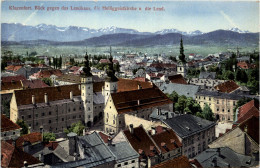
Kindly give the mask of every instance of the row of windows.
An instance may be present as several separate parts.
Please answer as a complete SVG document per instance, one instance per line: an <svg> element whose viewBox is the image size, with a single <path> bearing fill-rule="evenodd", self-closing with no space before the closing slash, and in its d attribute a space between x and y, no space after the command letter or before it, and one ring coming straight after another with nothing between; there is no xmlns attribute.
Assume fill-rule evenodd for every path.
<svg viewBox="0 0 260 168"><path fill-rule="evenodd" d="M126 162L123 164L124 165L128 165L130 163ZM117 167L121 167L122 165L120 164L118 164ZM135 163L135 160L132 160L131 163ZM133 168L134 168L134 167L133 166Z"/></svg>

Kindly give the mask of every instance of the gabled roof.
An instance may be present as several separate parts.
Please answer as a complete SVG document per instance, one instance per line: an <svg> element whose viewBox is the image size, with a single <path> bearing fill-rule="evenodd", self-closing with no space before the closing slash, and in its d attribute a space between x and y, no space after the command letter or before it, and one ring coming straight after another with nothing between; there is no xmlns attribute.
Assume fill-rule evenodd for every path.
<svg viewBox="0 0 260 168"><path fill-rule="evenodd" d="M138 85L139 85L143 88L141 89L152 88L153 86L154 85L150 82L144 82L128 79L119 78L118 85L118 92L129 91L136 90L138 89Z"/></svg>
<svg viewBox="0 0 260 168"><path fill-rule="evenodd" d="M9 90L22 89L22 86L21 81L13 81L11 82L1 82L1 90Z"/></svg>
<svg viewBox="0 0 260 168"><path fill-rule="evenodd" d="M171 118L169 118L162 121L172 128L175 133L176 133L182 138L196 134L196 133L209 128L215 126L215 123L190 114L183 114L185 115L181 115Z"/></svg>
<svg viewBox="0 0 260 168"><path fill-rule="evenodd" d="M11 76L1 77L1 82L10 82L15 81L26 80L26 77L22 75L17 75L15 76Z"/></svg>
<svg viewBox="0 0 260 168"><path fill-rule="evenodd" d="M24 143L29 142L31 144L42 142L42 134L38 132L32 132L34 133L27 134L19 137L16 141L16 146L21 149L22 149L22 148L24 144Z"/></svg>
<svg viewBox="0 0 260 168"><path fill-rule="evenodd" d="M227 81L216 86L214 88L220 92L229 93L230 93L234 91L239 88L239 84L238 86L234 81L230 80L231 81Z"/></svg>
<svg viewBox="0 0 260 168"><path fill-rule="evenodd" d="M173 83L183 84L187 84L186 80L184 78L181 74L176 74L178 75L168 76L169 81Z"/></svg>
<svg viewBox="0 0 260 168"><path fill-rule="evenodd" d="M171 160L169 160L165 162L163 162L159 164L152 166L152 168L192 168L191 164L189 163L189 159L185 156L182 156L175 158Z"/></svg>
<svg viewBox="0 0 260 168"><path fill-rule="evenodd" d="M202 166L203 167L214 167L214 166L213 162L216 162L216 166L215 167L249 167L256 166L256 163L252 157L239 154L235 152L231 149L227 147L224 147L220 148L211 148L207 149L195 157Z"/></svg>
<svg viewBox="0 0 260 168"><path fill-rule="evenodd" d="M153 135L151 135L152 138L160 149L162 153L166 153L170 151L177 149L175 148L179 148L183 145L182 144L179 140L177 136L172 129L168 129L167 127L166 129L162 128L164 129L160 132L157 132ZM156 128L160 127L162 126L159 126Z"/></svg>
<svg viewBox="0 0 260 168"><path fill-rule="evenodd" d="M239 128L247 133L253 140L259 144L259 115L258 117L254 116L252 116L246 120L240 124L239 123Z"/></svg>
<svg viewBox="0 0 260 168"><path fill-rule="evenodd" d="M31 75L32 77L39 78L49 78L51 75L62 76L62 74L61 70L56 69L54 70L41 70L38 72Z"/></svg>
<svg viewBox="0 0 260 168"><path fill-rule="evenodd" d="M16 148L12 145L4 141L1 141L1 166L4 167L23 167L24 165L24 161L26 161L28 165L31 165L41 163L40 161L29 154L20 150Z"/></svg>
<svg viewBox="0 0 260 168"><path fill-rule="evenodd" d="M249 117L254 116L258 117L260 113L259 112L259 103L254 100L251 100L251 101L247 103L240 107L239 106L238 114L237 118L239 119L235 122L237 123L240 123L244 121L249 118Z"/></svg>
<svg viewBox="0 0 260 168"><path fill-rule="evenodd" d="M132 148L128 142L119 142L121 143L111 144L113 145L108 145L109 148L116 157L116 161L120 163L121 162L127 161L138 158L139 156L139 154Z"/></svg>
<svg viewBox="0 0 260 168"><path fill-rule="evenodd" d="M23 67L22 65L10 65L6 67L5 66L5 70L12 71L17 71Z"/></svg>
<svg viewBox="0 0 260 168"><path fill-rule="evenodd" d="M160 153L160 151L158 147L156 145L150 138L148 134L146 132L142 126L140 126L132 129L134 130L133 134L129 132L131 131L129 130L125 130L123 131L126 137L130 143L133 148L142 156L143 155L147 156L152 157Z"/></svg>
<svg viewBox="0 0 260 168"><path fill-rule="evenodd" d="M21 127L15 123L10 120L2 114L1 115L1 132L11 131L14 130L21 129Z"/></svg>
<svg viewBox="0 0 260 168"><path fill-rule="evenodd" d="M156 87L151 88L135 90L133 91L129 91L113 93L111 95L112 98L115 106L119 114L142 109L150 108L173 103L167 96Z"/></svg>

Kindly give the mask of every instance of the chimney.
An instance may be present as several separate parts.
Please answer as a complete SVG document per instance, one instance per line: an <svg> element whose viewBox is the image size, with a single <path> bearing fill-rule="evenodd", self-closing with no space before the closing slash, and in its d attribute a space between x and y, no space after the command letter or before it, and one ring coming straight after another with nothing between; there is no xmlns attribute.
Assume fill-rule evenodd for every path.
<svg viewBox="0 0 260 168"><path fill-rule="evenodd" d="M219 167L217 165L217 158L215 156L212 161L213 165L211 166L215 167Z"/></svg>
<svg viewBox="0 0 260 168"><path fill-rule="evenodd" d="M69 155L74 156L74 154L76 151L77 145L77 141L76 143L77 139L77 134L73 132L71 132L68 134L67 135L69 142Z"/></svg>
<svg viewBox="0 0 260 168"><path fill-rule="evenodd" d="M130 124L130 133L133 134L134 134L134 131L133 124Z"/></svg>
<svg viewBox="0 0 260 168"><path fill-rule="evenodd" d="M151 135L155 135L156 133L156 131L154 127L151 127Z"/></svg>
<svg viewBox="0 0 260 168"><path fill-rule="evenodd" d="M35 105L36 104L35 100L35 96L33 94L32 97L32 104Z"/></svg>
<svg viewBox="0 0 260 168"><path fill-rule="evenodd" d="M137 100L137 105L140 105L140 100Z"/></svg>
<svg viewBox="0 0 260 168"><path fill-rule="evenodd" d="M27 161L24 161L24 167L28 167L28 165Z"/></svg>
<svg viewBox="0 0 260 168"><path fill-rule="evenodd" d="M157 111L157 115L161 115L161 111L158 107Z"/></svg>
<svg viewBox="0 0 260 168"><path fill-rule="evenodd" d="M109 136L108 141L108 146L112 145L112 140Z"/></svg>
<svg viewBox="0 0 260 168"><path fill-rule="evenodd" d="M138 86L138 90L142 89L142 87L139 83Z"/></svg>
<svg viewBox="0 0 260 168"><path fill-rule="evenodd" d="M73 100L73 91L70 91L70 99Z"/></svg>
<svg viewBox="0 0 260 168"><path fill-rule="evenodd" d="M44 95L44 100L47 105L48 103L48 96L46 92Z"/></svg>

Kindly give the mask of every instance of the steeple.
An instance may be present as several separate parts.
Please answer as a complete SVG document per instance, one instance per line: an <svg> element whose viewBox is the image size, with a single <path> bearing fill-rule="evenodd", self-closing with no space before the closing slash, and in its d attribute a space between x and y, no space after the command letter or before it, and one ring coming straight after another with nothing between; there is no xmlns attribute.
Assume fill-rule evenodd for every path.
<svg viewBox="0 0 260 168"><path fill-rule="evenodd" d="M180 62L185 63L186 62L184 52L183 42L182 37L181 35L180 46L180 53L179 58Z"/></svg>
<svg viewBox="0 0 260 168"><path fill-rule="evenodd" d="M106 81L109 82L117 82L118 80L116 76L115 75L115 71L113 67L113 58L111 52L111 45L110 48L110 54L108 66L107 72L106 70L107 76Z"/></svg>
<svg viewBox="0 0 260 168"><path fill-rule="evenodd" d="M88 55L86 51L85 59L84 63L83 72L81 75L83 76L81 77L89 77L93 76L91 72L89 71L91 70L89 64Z"/></svg>

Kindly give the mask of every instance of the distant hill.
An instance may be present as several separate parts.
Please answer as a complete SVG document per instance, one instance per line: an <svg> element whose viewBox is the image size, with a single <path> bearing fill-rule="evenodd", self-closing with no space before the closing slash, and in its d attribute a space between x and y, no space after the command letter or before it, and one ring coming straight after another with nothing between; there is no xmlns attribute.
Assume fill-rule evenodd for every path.
<svg viewBox="0 0 260 168"><path fill-rule="evenodd" d="M180 39L182 35L185 45L189 44L190 45L228 45L233 46L231 45L238 46L236 45L243 46L258 46L259 38L259 33L241 33L225 30L218 30L212 32L206 33L199 35L192 35L194 36L187 35L183 35L179 33L157 34L144 35L136 34L121 33L104 35L98 37L94 37L83 40L77 41L62 42L58 41L38 40L29 40L17 42L15 41L2 41L2 45L59 45L86 46L106 46L110 45L125 46L147 46L164 45L168 45L179 44Z"/></svg>

